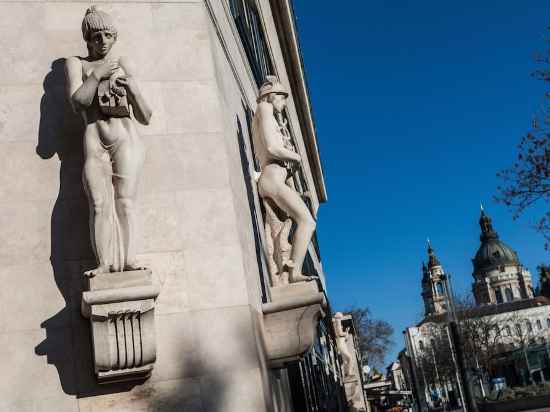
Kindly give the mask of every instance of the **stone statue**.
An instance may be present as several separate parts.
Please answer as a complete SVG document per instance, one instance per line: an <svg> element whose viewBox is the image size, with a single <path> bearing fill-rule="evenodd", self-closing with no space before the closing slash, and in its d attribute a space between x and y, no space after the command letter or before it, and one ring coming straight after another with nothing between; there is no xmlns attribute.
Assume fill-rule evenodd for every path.
<svg viewBox="0 0 550 412"><path fill-rule="evenodd" d="M69 97L74 109L81 113L85 123L84 144L85 163L83 173L83 182L90 206L90 220L92 245L98 262L98 267L85 273L90 277L103 273L138 269L135 246L135 202L138 180L144 162L144 148L136 129L135 120L144 125L149 123L152 111L141 93L134 75L136 71L126 57L115 58L110 51L117 39L117 30L110 15L92 6L87 10L82 23L82 33L88 49L88 57L71 57L66 60L66 71Z"/></svg>
<svg viewBox="0 0 550 412"><path fill-rule="evenodd" d="M347 377L351 375L352 356L351 355L348 348L347 341L350 335L349 332L349 327L344 330L342 324L343 315L341 312L337 312L334 316L334 326L335 330L337 347L340 354L342 356L343 364L344 377Z"/></svg>
<svg viewBox="0 0 550 412"><path fill-rule="evenodd" d="M314 276L305 276L301 273L308 245L314 232L316 224L314 219L293 183L293 175L301 160L293 145L283 114L288 93L275 76L268 76L260 89L257 108L252 125L252 134L255 151L261 167L261 173L258 180L258 189L266 211L265 231L271 280L274 287L292 283L313 280ZM289 237L293 222L296 225L291 244Z"/></svg>

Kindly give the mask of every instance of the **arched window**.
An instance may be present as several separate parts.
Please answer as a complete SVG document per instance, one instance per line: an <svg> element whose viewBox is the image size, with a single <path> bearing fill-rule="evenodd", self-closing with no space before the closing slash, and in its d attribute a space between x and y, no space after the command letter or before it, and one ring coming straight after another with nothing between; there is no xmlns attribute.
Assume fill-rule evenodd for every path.
<svg viewBox="0 0 550 412"><path fill-rule="evenodd" d="M420 340L419 343L419 347L422 352L424 349L424 344L422 340Z"/></svg>
<svg viewBox="0 0 550 412"><path fill-rule="evenodd" d="M509 326L506 326L505 329L505 334L506 336L510 336L512 335L511 330Z"/></svg>
<svg viewBox="0 0 550 412"><path fill-rule="evenodd" d="M444 295L443 286L441 282L436 282L435 286L436 290L436 293L439 295Z"/></svg>
<svg viewBox="0 0 550 412"><path fill-rule="evenodd" d="M522 335L522 331L521 326L518 322L515 326L516 330L516 333L518 337L521 337Z"/></svg>
<svg viewBox="0 0 550 412"><path fill-rule="evenodd" d="M531 322L529 321L526 322L527 327L527 331L528 333L532 333L533 332L533 328Z"/></svg>
<svg viewBox="0 0 550 412"><path fill-rule="evenodd" d="M510 302L514 300L514 298L512 290L510 288L506 288L505 290L506 300L508 302Z"/></svg>
<svg viewBox="0 0 550 412"><path fill-rule="evenodd" d="M550 318L547 318L547 327L550 328Z"/></svg>
<svg viewBox="0 0 550 412"><path fill-rule="evenodd" d="M542 323L539 318L538 320L537 318L536 322L538 331L539 330L542 330Z"/></svg>

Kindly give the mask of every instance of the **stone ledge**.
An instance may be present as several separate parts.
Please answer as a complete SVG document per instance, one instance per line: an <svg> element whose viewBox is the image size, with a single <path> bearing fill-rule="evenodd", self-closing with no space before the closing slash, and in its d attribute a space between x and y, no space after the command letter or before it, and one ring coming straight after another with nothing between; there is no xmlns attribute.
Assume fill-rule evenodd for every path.
<svg viewBox="0 0 550 412"><path fill-rule="evenodd" d="M325 315L326 300L324 294L320 292L315 282L309 282L286 285L272 289L272 297L278 300L262 305L262 309L264 317L264 325L263 332L269 366L273 368L283 368L286 363L298 360L312 347L316 335L317 325L320 318Z"/></svg>

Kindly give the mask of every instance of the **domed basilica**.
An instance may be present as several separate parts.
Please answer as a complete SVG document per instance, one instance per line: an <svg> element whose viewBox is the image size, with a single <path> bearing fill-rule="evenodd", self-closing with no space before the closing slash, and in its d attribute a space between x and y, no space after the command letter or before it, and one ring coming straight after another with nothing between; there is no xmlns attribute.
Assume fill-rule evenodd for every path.
<svg viewBox="0 0 550 412"><path fill-rule="evenodd" d="M534 298L533 284L530 272L522 265L516 252L499 238L498 234L493 227L491 219L482 208L479 223L481 231L480 239L481 243L472 261L473 265L473 279L472 290L476 305L480 306L507 303L520 300ZM445 314L448 308L446 274L430 243L428 243L428 264L422 263L422 295L426 316Z"/></svg>
<svg viewBox="0 0 550 412"><path fill-rule="evenodd" d="M492 370L484 372L501 377L505 377L507 384L512 386L532 382L550 382L550 354L547 350L550 339L550 267L544 267L540 296L535 296L531 274L521 263L517 253L499 238L490 218L482 208L479 223L481 231L479 247L473 259L473 277L472 290L475 303L474 307L458 306L449 298L453 295L449 277L428 241L428 262L422 264L422 296L424 304L424 317L419 323L404 330L405 349L400 356L401 365L407 364L411 374L408 379L420 395L420 403L426 407L435 407L432 395L435 391L448 400L458 393L457 381L453 378L446 382L426 383L426 364L436 363L437 342L445 342L448 336L448 322L453 319L462 322L468 318L478 329L480 336L486 333L495 343L491 348L494 360ZM532 358L545 359L542 363L517 363L527 355ZM540 366L548 363L548 369Z"/></svg>
<svg viewBox="0 0 550 412"><path fill-rule="evenodd" d="M472 289L477 304L496 304L535 297L530 273L521 265L517 253L511 248L499 239L498 233L494 230L490 217L482 210L479 222L481 230L480 240L481 244L473 260L474 272L473 270L474 283Z"/></svg>

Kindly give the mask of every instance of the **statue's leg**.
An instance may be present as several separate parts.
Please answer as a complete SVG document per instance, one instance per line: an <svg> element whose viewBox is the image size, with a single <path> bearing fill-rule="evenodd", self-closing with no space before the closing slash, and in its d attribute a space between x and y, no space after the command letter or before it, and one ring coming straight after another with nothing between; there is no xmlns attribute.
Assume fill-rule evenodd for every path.
<svg viewBox="0 0 550 412"><path fill-rule="evenodd" d="M346 347L346 351L342 352L343 359L344 363L344 374L347 376L349 376L351 372L351 365L352 358Z"/></svg>
<svg viewBox="0 0 550 412"><path fill-rule="evenodd" d="M120 226L124 251L124 270L128 270L139 269L136 259L135 240L135 202L140 174L143 165L144 155L144 151L141 142L138 138L132 138L121 142L113 154L113 182L115 193L115 203Z"/></svg>
<svg viewBox="0 0 550 412"><path fill-rule="evenodd" d="M110 176L105 176L105 166L98 156L93 153L88 156L85 162L83 172L83 180L84 188L88 198L90 209L90 229L92 245L98 262L98 267L85 273L85 275L91 277L97 274L109 272L110 266L110 257L109 248L111 237L110 217L107 210L109 190L106 183L110 180Z"/></svg>
<svg viewBox="0 0 550 412"><path fill-rule="evenodd" d="M297 226L293 239L292 246L292 253L291 258L294 264L290 273L289 282L292 283L309 280L313 278L302 275L302 268L308 246L315 229L316 224L307 207L298 193L284 184L278 187L275 192L269 195L275 203L293 219Z"/></svg>

